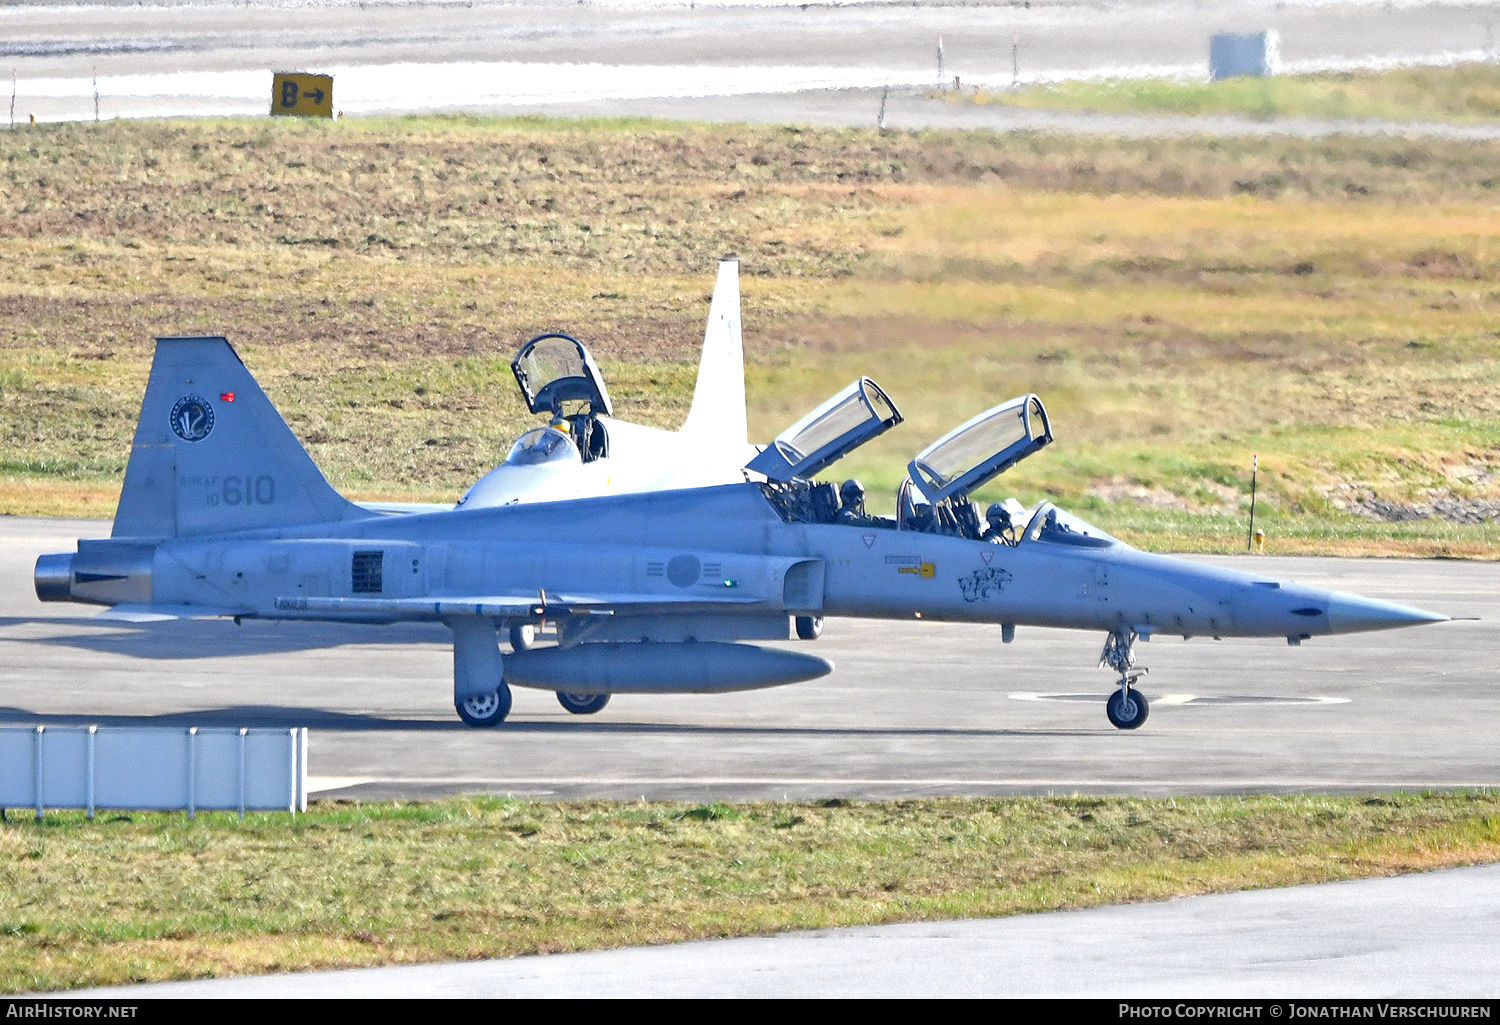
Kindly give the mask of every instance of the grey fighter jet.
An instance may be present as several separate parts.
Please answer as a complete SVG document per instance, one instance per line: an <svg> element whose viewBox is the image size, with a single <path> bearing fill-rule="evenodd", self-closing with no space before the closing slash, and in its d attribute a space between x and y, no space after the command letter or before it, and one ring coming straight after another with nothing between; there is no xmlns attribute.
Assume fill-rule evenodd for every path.
<svg viewBox="0 0 1500 1025"><path fill-rule="evenodd" d="M160 338L110 539L79 541L77 552L40 556L34 582L40 600L97 603L149 614L358 622L441 621L454 633L454 706L474 727L498 725L510 711L512 685L552 690L572 713L595 713L616 693L717 692L774 686L822 676L834 667L821 657L744 642L787 639L790 617L843 616L998 624L1008 641L1018 626L1068 627L1106 633L1101 663L1120 675L1105 708L1112 724L1128 730L1144 723L1149 707L1136 685L1134 642L1155 633L1219 637L1284 637L1293 645L1312 637L1441 621L1441 614L1141 552L1046 502L1026 510L1013 500L979 515L969 494L1053 440L1047 413L1037 396L1025 395L978 415L916 454L893 517L868 516L855 495L812 478L843 455L902 421L896 406L872 380L859 379L777 438L746 465L750 480L725 485L385 517L348 501L332 489L224 338ZM546 621L556 625L557 644L501 655L497 630Z"/></svg>

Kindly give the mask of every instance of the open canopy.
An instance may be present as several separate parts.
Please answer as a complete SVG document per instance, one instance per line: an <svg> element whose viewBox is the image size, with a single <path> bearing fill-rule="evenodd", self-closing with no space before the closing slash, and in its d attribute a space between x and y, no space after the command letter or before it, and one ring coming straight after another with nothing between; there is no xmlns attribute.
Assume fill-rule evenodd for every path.
<svg viewBox="0 0 1500 1025"><path fill-rule="evenodd" d="M930 502L936 503L948 498L963 497L1052 441L1048 418L1040 399L1033 393L1006 402L982 413L945 435L919 453L909 465L910 478Z"/></svg>
<svg viewBox="0 0 1500 1025"><path fill-rule="evenodd" d="M747 465L747 469L763 474L772 481L784 482L796 477L810 477L860 445L902 422L903 416L882 389L869 377L862 377L849 385L782 433Z"/></svg>
<svg viewBox="0 0 1500 1025"><path fill-rule="evenodd" d="M594 361L582 343L568 335L552 333L538 336L524 345L513 362L512 369L531 413L550 412L555 416L561 415L563 401L572 400L587 401L592 414L612 416L612 408L603 379Z"/></svg>

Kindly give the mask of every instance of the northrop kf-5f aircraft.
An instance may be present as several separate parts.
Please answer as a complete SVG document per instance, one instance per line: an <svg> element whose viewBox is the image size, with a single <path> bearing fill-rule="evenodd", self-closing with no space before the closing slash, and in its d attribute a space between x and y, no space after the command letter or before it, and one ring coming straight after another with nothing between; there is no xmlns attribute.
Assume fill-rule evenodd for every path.
<svg viewBox="0 0 1500 1025"><path fill-rule="evenodd" d="M359 622L440 621L454 634L454 705L465 723L491 727L507 718L513 685L553 690L570 712L595 713L616 693L715 692L768 687L823 676L834 666L817 656L744 642L787 639L790 617L840 616L998 624L1006 641L1022 626L1068 627L1106 633L1101 662L1120 674L1105 710L1117 728L1136 728L1148 717L1147 700L1135 686L1134 641L1156 633L1219 637L1284 637L1293 645L1311 637L1436 622L1444 615L1138 551L1045 501L1027 510L1013 500L979 514L969 494L1053 440L1047 413L1037 396L1023 396L983 412L916 454L893 517L867 516L858 495L812 478L851 450L901 422L897 407L872 380L854 381L747 462L740 483L390 516L348 502L331 487L224 338L159 338L111 538L79 541L77 552L40 556L34 580L39 599L121 606L146 614ZM497 630L546 621L556 626L557 644L501 655Z"/></svg>

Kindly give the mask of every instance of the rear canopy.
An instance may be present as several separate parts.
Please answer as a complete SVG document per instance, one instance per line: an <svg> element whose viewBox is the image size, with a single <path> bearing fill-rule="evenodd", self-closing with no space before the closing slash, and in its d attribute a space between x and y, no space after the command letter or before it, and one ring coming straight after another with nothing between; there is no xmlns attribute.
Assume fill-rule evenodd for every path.
<svg viewBox="0 0 1500 1025"><path fill-rule="evenodd" d="M1048 418L1040 399L1033 393L1001 404L974 417L919 452L909 465L909 476L929 501L935 504L949 498L962 498L1052 441Z"/></svg>
<svg viewBox="0 0 1500 1025"><path fill-rule="evenodd" d="M810 477L864 443L902 422L903 416L882 389L870 378L863 376L826 401L782 433L747 465L747 469L763 474L771 481L785 482L797 477Z"/></svg>

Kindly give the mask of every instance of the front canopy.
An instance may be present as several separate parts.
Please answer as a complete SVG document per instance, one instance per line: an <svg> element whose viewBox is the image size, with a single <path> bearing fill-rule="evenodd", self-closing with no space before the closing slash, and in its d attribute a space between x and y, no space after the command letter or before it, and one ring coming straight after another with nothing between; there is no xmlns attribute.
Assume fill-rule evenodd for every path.
<svg viewBox="0 0 1500 1025"><path fill-rule="evenodd" d="M1048 418L1040 399L1033 393L1009 401L984 412L945 435L919 453L909 465L909 476L927 499L934 504L951 497L963 497L1052 441Z"/></svg>

